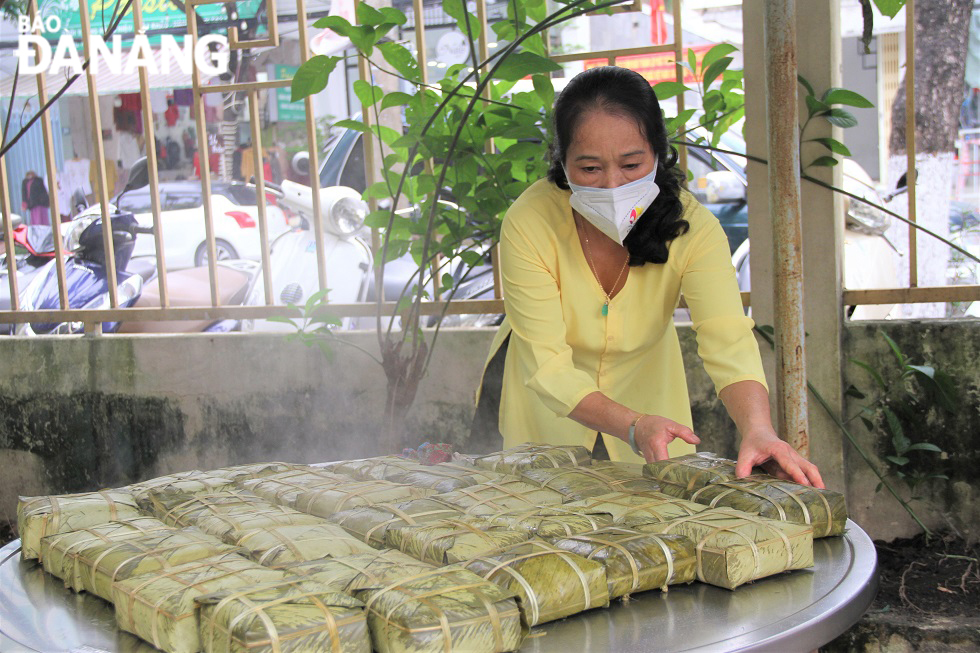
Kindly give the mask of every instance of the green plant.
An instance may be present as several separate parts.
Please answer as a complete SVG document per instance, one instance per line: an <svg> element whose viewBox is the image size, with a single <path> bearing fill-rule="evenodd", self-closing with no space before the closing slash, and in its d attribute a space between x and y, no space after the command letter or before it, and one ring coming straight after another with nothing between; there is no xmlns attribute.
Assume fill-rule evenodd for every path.
<svg viewBox="0 0 980 653"><path fill-rule="evenodd" d="M824 91L818 99L814 88L802 75L798 75L798 81L805 90L804 103L807 110L807 116L800 128L800 148L802 152L804 143L815 142L826 148L831 154L817 157L807 165L801 164L801 173L810 167L828 167L837 165L840 161L833 155L852 156L845 144L831 137L805 138L806 131L814 119L823 118L832 125L843 128L855 127L858 123L854 115L837 105L842 105L860 108L873 108L873 104L861 95L848 89L832 87Z"/></svg>
<svg viewBox="0 0 980 653"><path fill-rule="evenodd" d="M931 479L943 480L945 476L913 467L906 469L914 461L904 454L916 451L942 454L941 449L929 442L912 443L905 435L905 427L898 414L908 419L905 409L895 410L894 406L903 399L908 400L913 395L915 404L927 413L937 407L942 410L953 410L958 404L954 388L955 384L949 376L931 366L911 365L891 338L881 332L899 362L901 389L896 396L885 390L893 386L885 382L886 375L867 363L851 360L871 374L879 391L878 397L871 400L849 419L843 419L811 382L807 381L807 388L869 468L880 480L875 492L886 488L929 538L932 533L909 502L920 498L915 496L915 488L924 481ZM882 471L879 464L872 458L849 428L849 424L858 417L873 434L877 424L884 423L891 433L895 460L885 460L895 467ZM754 329L773 349L775 345L772 325L759 325ZM913 495L907 500L889 480L890 475L905 480ZM852 385L845 390L845 395L859 399L868 398ZM898 430L892 430L891 421L885 411L886 405L897 420ZM908 385L922 379L929 379L924 386ZM896 443L894 433L901 433Z"/></svg>
<svg viewBox="0 0 980 653"><path fill-rule="evenodd" d="M917 492L920 485L935 479L948 481L947 475L929 471L922 466L923 460L915 460L916 456L924 454L943 455L942 449L928 441L913 442L908 435L909 427L921 429L931 419L939 419L956 411L959 406L954 379L934 366L912 364L891 337L880 331L880 335L888 344L896 364L892 369L879 369L868 363L852 358L851 362L865 370L874 382L876 391L874 396L867 396L852 385L847 390L847 395L866 402L856 415L870 432L883 434L891 449L883 456L889 465L888 474L904 481L909 488L911 501L921 499ZM875 490L880 491L883 486L883 480Z"/></svg>
<svg viewBox="0 0 980 653"><path fill-rule="evenodd" d="M744 116L744 71L727 69L734 59L729 55L737 50L736 46L725 43L715 46L705 53L699 64L696 53L693 49L688 49L686 61L679 61L676 65L690 71L696 82L694 90L682 82L672 81L659 82L653 89L661 101L692 91L699 95L701 103L700 108L686 108L676 116L666 119L667 131L679 139L699 126L711 134L710 141L699 134L694 134L691 139L696 143L709 142L712 147L716 147L725 133ZM688 129L688 123L700 109L702 115L696 127ZM719 82L715 89L715 82Z"/></svg>
<svg viewBox="0 0 980 653"><path fill-rule="evenodd" d="M442 5L469 41L470 66L453 65L437 84L425 84L414 54L406 44L388 38L407 18L393 7L377 9L358 3L355 26L338 17L323 18L315 24L349 38L369 64L371 79L354 82L354 92L368 111L367 120L340 120L335 126L358 130L377 138L385 147L381 178L363 193L367 200L391 199L389 209L371 211L367 223L383 235L379 266L408 252L419 267L396 301L402 327L398 333L383 325L379 300L377 319L381 363L388 381L386 408L387 436L381 446L398 450L404 414L410 406L429 363L432 343L422 331L422 301L429 298L426 286L450 300L456 287L448 266L460 260L472 268L498 238L500 221L509 204L546 172L551 108L555 92L548 74L561 68L546 57L545 31L574 17L621 3L562 0L550 15L545 0L508 4L507 19L491 25L498 39L509 43L486 61L477 61L476 48L482 26L460 0ZM340 58L318 56L301 66L294 77L292 94L294 100L322 90ZM415 92L384 92L373 77L382 72L406 80ZM400 131L381 125L380 112L396 108L404 113L404 129ZM533 90L514 92L515 83L530 75ZM396 210L407 201L417 210ZM438 320L431 340L438 336Z"/></svg>

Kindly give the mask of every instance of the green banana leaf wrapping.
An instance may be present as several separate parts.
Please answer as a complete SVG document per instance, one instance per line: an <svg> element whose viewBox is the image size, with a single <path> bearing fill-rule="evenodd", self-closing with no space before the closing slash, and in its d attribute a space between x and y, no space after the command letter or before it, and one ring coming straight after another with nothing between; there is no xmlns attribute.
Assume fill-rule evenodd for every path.
<svg viewBox="0 0 980 653"><path fill-rule="evenodd" d="M323 519L287 507L270 503L246 491L236 490L216 494L187 497L174 497L158 503L158 508L163 512L160 516L163 521L178 526L193 526L228 543L236 539L239 533L256 529L276 526L324 524Z"/></svg>
<svg viewBox="0 0 980 653"><path fill-rule="evenodd" d="M499 653L518 650L527 634L516 599L512 593L463 569L438 568L393 583L378 589L367 589L357 593L357 597L365 602L374 649L380 653L442 653L446 651L463 651L475 653Z"/></svg>
<svg viewBox="0 0 980 653"><path fill-rule="evenodd" d="M250 479L263 477L296 469L311 469L306 465L277 462L270 462L266 463L260 463L246 464L226 467L208 471L207 475L225 478L240 483Z"/></svg>
<svg viewBox="0 0 980 653"><path fill-rule="evenodd" d="M678 518L670 522L637 526L636 530L650 533L683 535L694 541L697 554L697 576L700 581L732 590L745 583L785 571L813 567L813 539L811 526L776 521L726 508L715 508L691 516Z"/></svg>
<svg viewBox="0 0 980 653"><path fill-rule="evenodd" d="M431 489L439 493L449 492L461 488L488 482L498 482L504 479L505 475L499 473L447 463L440 463L432 466L422 466L418 469L407 472L399 477L398 481L412 486Z"/></svg>
<svg viewBox="0 0 980 653"><path fill-rule="evenodd" d="M532 626L572 615L589 609L609 605L609 597L605 566L600 563L562 550L543 540L533 539L487 555L473 558L458 565L519 595L521 609L528 624Z"/></svg>
<svg viewBox="0 0 980 653"><path fill-rule="evenodd" d="M735 461L721 458L710 452L700 452L647 464L644 468L644 475L657 481L661 486L661 492L678 498L689 499L694 492L708 484L735 480Z"/></svg>
<svg viewBox="0 0 980 653"><path fill-rule="evenodd" d="M245 531L238 531L228 543L245 549L249 558L262 565L277 568L287 564L330 557L340 557L357 554L374 552L372 547L353 537L337 525L322 521L318 524L282 526L268 526Z"/></svg>
<svg viewBox="0 0 980 653"><path fill-rule="evenodd" d="M291 578L271 583L219 591L194 598L199 610L199 636L202 649L206 653L371 653L371 642L362 602L346 594L314 581Z"/></svg>
<svg viewBox="0 0 980 653"><path fill-rule="evenodd" d="M210 494L235 489L235 483L230 479L198 471L192 471L183 473L160 477L126 487L132 491L137 503L143 511L150 513L156 513L154 505L157 500L173 496L191 496L201 494Z"/></svg>
<svg viewBox="0 0 980 653"><path fill-rule="evenodd" d="M848 516L844 496L836 492L810 487L764 475L757 475L751 477L708 485L692 494L691 500L712 507L728 507L776 520L812 525L814 538L843 535Z"/></svg>
<svg viewBox="0 0 980 653"><path fill-rule="evenodd" d="M460 517L464 514L454 506L429 499L417 499L411 501L394 504L378 504L347 510L331 515L326 519L340 526L354 537L375 548L384 548L385 533L389 528L407 526L411 526Z"/></svg>
<svg viewBox="0 0 980 653"><path fill-rule="evenodd" d="M347 509L382 503L396 503L426 497L435 493L431 490L385 481L371 481L349 482L343 485L310 490L297 496L293 508L321 517L327 517Z"/></svg>
<svg viewBox="0 0 980 653"><path fill-rule="evenodd" d="M48 536L94 526L115 520L139 517L141 513L132 493L124 490L104 490L97 492L51 496L19 497L17 508L17 525L21 543L21 559L37 559L41 554L41 539Z"/></svg>
<svg viewBox="0 0 980 653"><path fill-rule="evenodd" d="M569 501L579 500L618 491L639 492L653 492L659 490L659 484L654 480L637 476L630 478L620 478L591 467L574 467L572 468L544 468L527 470L521 473L521 479L536 485L558 491Z"/></svg>
<svg viewBox="0 0 980 653"><path fill-rule="evenodd" d="M428 572L436 568L434 565L422 562L398 550L386 549L381 551L338 558L317 560L283 566L282 570L288 573L319 582L355 595L359 590L384 587L403 579Z"/></svg>
<svg viewBox="0 0 980 653"><path fill-rule="evenodd" d="M689 538L679 535L660 535L643 533L618 527L609 527L589 533L549 539L552 544L558 548L601 563L605 566L610 599L657 588L664 589L669 585L693 582L696 578L697 561L694 544Z"/></svg>
<svg viewBox="0 0 980 653"><path fill-rule="evenodd" d="M617 492L565 504L564 509L590 513L608 513L617 525L630 528L633 524L666 521L681 516L695 514L706 509L703 505L670 496L659 492L637 493Z"/></svg>
<svg viewBox="0 0 980 653"><path fill-rule="evenodd" d="M639 478L645 478L643 470L645 463L639 463L615 461L593 460L592 467L594 470L615 478L629 480Z"/></svg>
<svg viewBox="0 0 980 653"><path fill-rule="evenodd" d="M234 553L196 560L174 567L120 580L113 584L112 595L118 627L139 637L168 653L195 653L201 650L201 644L195 598L221 590L279 581L287 577L284 573L261 566Z"/></svg>
<svg viewBox="0 0 980 653"><path fill-rule="evenodd" d="M421 463L397 456L382 456L372 458L333 462L324 466L325 470L364 481L377 480L386 480L400 483L400 477L406 473L424 467Z"/></svg>
<svg viewBox="0 0 980 653"><path fill-rule="evenodd" d="M481 517L482 521L488 525L506 528L512 530L525 532L529 535L543 538L564 536L591 531L610 525L612 521L611 515L601 512L576 511L569 509L564 505L520 510Z"/></svg>
<svg viewBox="0 0 980 653"><path fill-rule="evenodd" d="M291 565L284 570L350 593L365 602L374 650L383 653L443 653L447 651L465 651L493 653L517 650L527 633L513 594L464 570L445 567L439 568L419 561L397 550L386 550L369 554Z"/></svg>
<svg viewBox="0 0 980 653"><path fill-rule="evenodd" d="M398 549L422 561L437 565L454 564L529 539L529 533L485 525L481 528L464 519L448 519L428 524L387 529L385 536L385 542L387 546Z"/></svg>
<svg viewBox="0 0 980 653"><path fill-rule="evenodd" d="M295 500L299 495L314 489L346 485L351 483L350 477L325 471L315 468L305 468L289 470L261 478L239 481L239 485L244 489L257 495L270 502L295 508Z"/></svg>
<svg viewBox="0 0 980 653"><path fill-rule="evenodd" d="M239 553L239 549L225 544L211 536L191 528L153 533L113 543L94 543L78 550L76 557L77 578L81 582L75 591L87 591L108 601L112 601L112 587L114 582L140 575L167 569L204 558L231 553Z"/></svg>
<svg viewBox="0 0 980 653"><path fill-rule="evenodd" d="M517 479L479 484L436 495L432 498L456 506L467 514L480 516L521 509L537 508L541 506L561 504L565 497L557 491L539 487Z"/></svg>
<svg viewBox="0 0 980 653"><path fill-rule="evenodd" d="M77 563L77 552L96 544L108 544L146 535L176 530L176 528L166 524L154 517L135 517L124 520L110 522L92 527L45 537L41 541L41 558L44 570L63 580L66 587L79 590L81 586L80 573Z"/></svg>
<svg viewBox="0 0 980 653"><path fill-rule="evenodd" d="M505 450L473 458L473 463L476 467L502 473L518 475L525 470L537 468L574 467L589 467L591 463L591 452L583 446L559 446L527 443Z"/></svg>

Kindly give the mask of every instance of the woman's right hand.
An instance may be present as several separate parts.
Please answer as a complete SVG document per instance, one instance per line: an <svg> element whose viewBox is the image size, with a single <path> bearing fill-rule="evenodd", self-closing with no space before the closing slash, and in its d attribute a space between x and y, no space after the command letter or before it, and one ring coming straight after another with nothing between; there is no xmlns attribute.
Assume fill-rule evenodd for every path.
<svg viewBox="0 0 980 653"><path fill-rule="evenodd" d="M647 462L661 461L669 458L667 446L674 438L679 438L688 443L694 445L700 444L700 440L691 429L670 419L655 415L644 415L636 424L634 434L636 443Z"/></svg>

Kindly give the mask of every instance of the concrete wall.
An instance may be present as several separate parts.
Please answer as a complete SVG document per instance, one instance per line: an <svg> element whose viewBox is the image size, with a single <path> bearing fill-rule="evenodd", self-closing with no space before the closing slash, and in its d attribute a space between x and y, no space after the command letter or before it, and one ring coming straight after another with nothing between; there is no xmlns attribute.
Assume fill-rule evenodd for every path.
<svg viewBox="0 0 980 653"><path fill-rule="evenodd" d="M317 350L272 334L193 335L176 338L156 336L118 336L94 338L0 338L0 517L12 519L17 495L64 493L116 486L166 473L248 462L276 460L310 462L383 454L377 442L382 425L385 379L380 366L355 347L338 343L330 360ZM883 325L916 362L933 361L959 378L965 408L953 423L928 430L928 439L948 450L949 489L936 488L935 495L960 524L978 524L974 498L980 490L971 471L980 461L975 433L980 422L980 371L975 363L980 352L980 321L931 325L887 323ZM501 443L470 440L469 435L473 396L493 332L489 330L442 331L432 361L406 425L409 442L447 441L466 451L492 451ZM703 449L736 456L735 431L698 360L692 331L680 328L697 433L704 442ZM885 493L874 494L875 480L853 454L848 458L849 500L853 517L880 538L908 533L913 524ZM888 352L873 326L848 327L845 344L850 355L872 362L887 361ZM374 333L344 334L349 343L376 353L378 344ZM848 381L868 390L868 379L849 366ZM858 431L872 452L877 451L868 434ZM944 518L927 510L932 525ZM812 437L840 438L838 433L816 434Z"/></svg>

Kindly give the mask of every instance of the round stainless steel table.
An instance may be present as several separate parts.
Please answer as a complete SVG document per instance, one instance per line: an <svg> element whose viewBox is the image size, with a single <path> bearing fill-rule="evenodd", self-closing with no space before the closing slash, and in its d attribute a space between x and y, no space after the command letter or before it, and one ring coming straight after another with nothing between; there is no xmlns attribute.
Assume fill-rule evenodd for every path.
<svg viewBox="0 0 980 653"><path fill-rule="evenodd" d="M645 651L671 652L692 651L770 651L783 653L811 651L833 639L855 623L868 608L877 590L877 565L875 549L869 537L850 520L845 536L814 541L814 568L782 574L731 591L699 583L670 588L669 592L648 591L625 603L616 600L608 609L598 609L535 628L520 650L535 653L571 653L579 651L627 653ZM32 651L84 653L148 653L157 650L137 638L116 629L112 606L96 597L65 590L60 580L45 573L35 562L20 562L18 540L0 549L0 652Z"/></svg>

